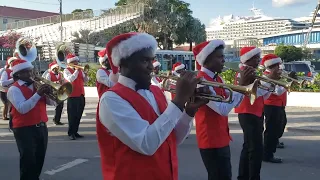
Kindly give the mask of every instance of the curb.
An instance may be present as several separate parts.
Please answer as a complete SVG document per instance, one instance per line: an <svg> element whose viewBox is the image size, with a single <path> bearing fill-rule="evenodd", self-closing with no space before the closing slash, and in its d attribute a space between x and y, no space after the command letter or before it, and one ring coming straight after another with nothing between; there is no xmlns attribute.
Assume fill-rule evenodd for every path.
<svg viewBox="0 0 320 180"><path fill-rule="evenodd" d="M320 136L320 130L318 129L305 128L299 127L288 127L285 129L289 132L295 132L306 133L319 134Z"/></svg>

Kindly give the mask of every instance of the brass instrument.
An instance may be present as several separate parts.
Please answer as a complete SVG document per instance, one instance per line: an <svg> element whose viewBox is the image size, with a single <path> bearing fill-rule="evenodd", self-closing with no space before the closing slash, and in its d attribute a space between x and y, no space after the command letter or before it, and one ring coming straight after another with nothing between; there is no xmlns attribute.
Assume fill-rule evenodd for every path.
<svg viewBox="0 0 320 180"><path fill-rule="evenodd" d="M301 89L303 85L307 83L307 81L303 79L295 79L291 77L289 77L289 73L288 72L283 70L281 76L282 78L290 80L295 83L299 85L299 86Z"/></svg>
<svg viewBox="0 0 320 180"><path fill-rule="evenodd" d="M213 82L205 80L203 80L198 84L200 85L204 85L208 86L221 88L225 89L229 91L229 96L227 100L223 97L219 95L206 94L202 93L195 93L194 98L196 97L203 98L213 101L229 103L232 103L233 101L232 99L233 91L235 91L249 96L251 104L252 103L253 105L253 103L257 97L257 92L258 82L256 81L253 83L247 86L241 86L225 84L217 82ZM162 86L163 89L170 92L175 93L175 89L172 87L175 86L175 82L180 78L176 76L160 76L160 78L164 79Z"/></svg>
<svg viewBox="0 0 320 180"><path fill-rule="evenodd" d="M80 69L84 69L82 70L86 73L88 72L90 68L88 64L87 64L84 66L77 65L71 64L67 64L66 61L66 56L71 53L71 51L67 46L65 43L61 43L57 45L56 50L56 61L57 63L60 67L66 69L64 68L70 67Z"/></svg>
<svg viewBox="0 0 320 180"><path fill-rule="evenodd" d="M71 93L73 88L71 83L65 83L62 85L56 84L38 75L36 75L36 70L34 70L34 76L30 78L34 81L34 85L37 90L42 84L46 84L50 85L52 90L50 93L44 95L46 96L54 101L58 103L62 101L66 100ZM23 59L31 63L36 59L37 55L37 50L35 47L34 43L30 40L22 37L16 43L16 49L17 53L21 59Z"/></svg>
<svg viewBox="0 0 320 180"><path fill-rule="evenodd" d="M67 99L72 92L73 90L72 84L69 82L67 82L61 85L50 81L40 76L35 75L32 79L33 79L35 88L38 89L42 84L46 84L50 85L52 90L50 93L44 95L54 101L58 104L63 101Z"/></svg>
<svg viewBox="0 0 320 180"><path fill-rule="evenodd" d="M255 78L255 79L269 82L269 83L272 85L268 87L268 86L263 85L260 83L258 83L258 87L261 89L263 89L270 92L274 92L275 90L275 84L269 81L267 81L267 79L261 76L256 75ZM230 68L226 66L224 66L225 69L234 71L240 73L240 71ZM260 67L259 68L260 70Z"/></svg>

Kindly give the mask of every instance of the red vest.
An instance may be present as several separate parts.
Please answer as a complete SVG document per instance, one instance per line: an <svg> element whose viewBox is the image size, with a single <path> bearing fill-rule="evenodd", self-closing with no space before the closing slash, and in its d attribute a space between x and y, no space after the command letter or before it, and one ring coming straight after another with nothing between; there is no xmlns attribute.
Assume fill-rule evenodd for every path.
<svg viewBox="0 0 320 180"><path fill-rule="evenodd" d="M235 113L244 114L252 114L256 116L261 117L263 113L264 104L264 100L263 96L258 97L252 105L251 105L249 97L245 96L244 97L242 101L239 106L235 108ZM237 81L238 72L236 75L235 82L236 86L238 84Z"/></svg>
<svg viewBox="0 0 320 180"><path fill-rule="evenodd" d="M50 81L55 82L59 82L61 79L61 75L62 74L58 73L58 78L55 73L54 75L54 73L50 71L49 73L50 75Z"/></svg>
<svg viewBox="0 0 320 180"><path fill-rule="evenodd" d="M8 80L9 80L13 77L11 76L12 74L12 70L7 68L6 67L5 71L7 74ZM5 92L9 91L7 90L9 89L5 89Z"/></svg>
<svg viewBox="0 0 320 180"><path fill-rule="evenodd" d="M106 92L109 88L109 87L103 84L98 82L97 80L96 83L98 94L99 100L105 91ZM107 69L103 68L100 68L100 69L105 71L108 76L110 75L110 73Z"/></svg>
<svg viewBox="0 0 320 180"><path fill-rule="evenodd" d="M151 156L144 155L132 150L117 138L109 134L107 129L103 126L98 117L99 112L99 108L98 106L97 117L97 137L101 155L102 169L104 180L140 180L144 179L149 180L178 180L178 170L177 147L174 130L153 155ZM108 91L113 91L126 101L130 103L143 119L147 120L151 125L158 117L151 105L140 95L135 91L118 83ZM167 101L162 91L157 86L150 86L150 91L153 93L161 113L163 113L167 106Z"/></svg>
<svg viewBox="0 0 320 180"><path fill-rule="evenodd" d="M71 81L73 88L73 90L69 97L80 97L81 95L85 95L84 86L84 78L81 70L77 70L79 71L77 78L72 82ZM68 67L67 69L68 69L71 74L75 73L73 69Z"/></svg>
<svg viewBox="0 0 320 180"><path fill-rule="evenodd" d="M202 149L213 148L219 148L223 147L228 146L231 139L229 132L228 117L220 115L213 110L208 107L209 106L203 105L205 106L200 107L195 116L196 126L196 132L198 147ZM225 89L219 88L214 88L216 94L221 96L226 97ZM199 70L198 77L203 77L209 81L215 81L205 73ZM217 82L223 83L221 78L218 75Z"/></svg>
<svg viewBox="0 0 320 180"><path fill-rule="evenodd" d="M269 98L266 100L264 100L264 104L266 105L270 105L282 107L285 107L287 102L287 92L284 92L282 95L278 96L274 94L271 94Z"/></svg>
<svg viewBox="0 0 320 180"><path fill-rule="evenodd" d="M17 128L22 127L35 125L41 122L47 122L48 120L47 114L46 111L46 101L45 97L42 97L37 103L35 107L25 114L20 114L14 106L12 106L12 110L11 112L13 117L12 121L13 125L13 128ZM32 91L29 87L23 85L21 86L16 82L12 85L20 89L26 100L32 97L36 92L36 90Z"/></svg>

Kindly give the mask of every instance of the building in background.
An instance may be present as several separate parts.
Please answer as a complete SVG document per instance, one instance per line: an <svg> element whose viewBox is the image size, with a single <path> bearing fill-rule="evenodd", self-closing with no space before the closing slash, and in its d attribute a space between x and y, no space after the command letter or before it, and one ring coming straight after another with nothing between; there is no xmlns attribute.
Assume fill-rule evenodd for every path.
<svg viewBox="0 0 320 180"><path fill-rule="evenodd" d="M0 6L0 31L4 31L8 29L7 28L6 25L9 23L23 21L27 20L40 18L52 16L59 15L59 13L48 12L35 10L25 9L12 7L4 6Z"/></svg>

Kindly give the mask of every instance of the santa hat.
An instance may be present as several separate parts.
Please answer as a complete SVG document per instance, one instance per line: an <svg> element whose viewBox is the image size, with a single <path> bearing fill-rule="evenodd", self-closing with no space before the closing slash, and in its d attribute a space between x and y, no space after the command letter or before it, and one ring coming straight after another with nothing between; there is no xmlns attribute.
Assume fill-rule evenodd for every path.
<svg viewBox="0 0 320 180"><path fill-rule="evenodd" d="M98 52L99 60L99 62L102 66L102 63L106 61L107 59L106 49L104 49Z"/></svg>
<svg viewBox="0 0 320 180"><path fill-rule="evenodd" d="M270 67L271 66L279 63L283 63L282 62L281 58L274 54L268 54L264 56L261 61L261 65L262 65L266 68Z"/></svg>
<svg viewBox="0 0 320 180"><path fill-rule="evenodd" d="M66 56L67 62L68 63L74 62L75 61L79 61L79 58L73 54L69 53L71 54L69 54Z"/></svg>
<svg viewBox="0 0 320 180"><path fill-rule="evenodd" d="M222 45L224 48L225 46L225 42L222 40L217 39L215 40L207 41L199 44L193 48L193 53L195 57L197 63L196 65L198 70L200 70L201 66L203 66L204 63L207 57L218 47Z"/></svg>
<svg viewBox="0 0 320 180"><path fill-rule="evenodd" d="M153 62L153 66L154 68L158 66L161 67L161 63L158 61L154 60Z"/></svg>
<svg viewBox="0 0 320 180"><path fill-rule="evenodd" d="M34 66L28 61L20 59L15 59L17 60L14 60L12 64L12 68L13 74L14 74L24 69L33 68Z"/></svg>
<svg viewBox="0 0 320 180"><path fill-rule="evenodd" d="M176 62L178 63L173 64L172 71L175 72L179 70L185 69L185 65L180 62Z"/></svg>
<svg viewBox="0 0 320 180"><path fill-rule="evenodd" d="M126 33L116 36L107 43L106 48L107 53L109 62L113 73L109 75L110 79L114 82L117 82L117 76L119 69L121 59L127 58L129 57L136 52L146 48L151 48L151 49L154 55L155 54L158 46L156 39L152 36L146 33L142 33L133 32L129 33Z"/></svg>
<svg viewBox="0 0 320 180"><path fill-rule="evenodd" d="M6 63L7 66L12 62L15 60L19 59L15 57L8 57Z"/></svg>
<svg viewBox="0 0 320 180"><path fill-rule="evenodd" d="M261 49L253 46L251 47L245 47L241 48L240 53L240 61L239 68L241 69L243 66L243 64L254 56L260 53L261 53Z"/></svg>
<svg viewBox="0 0 320 180"><path fill-rule="evenodd" d="M59 67L59 66L56 61L53 61L53 62L49 64L49 68L51 71L55 68Z"/></svg>

